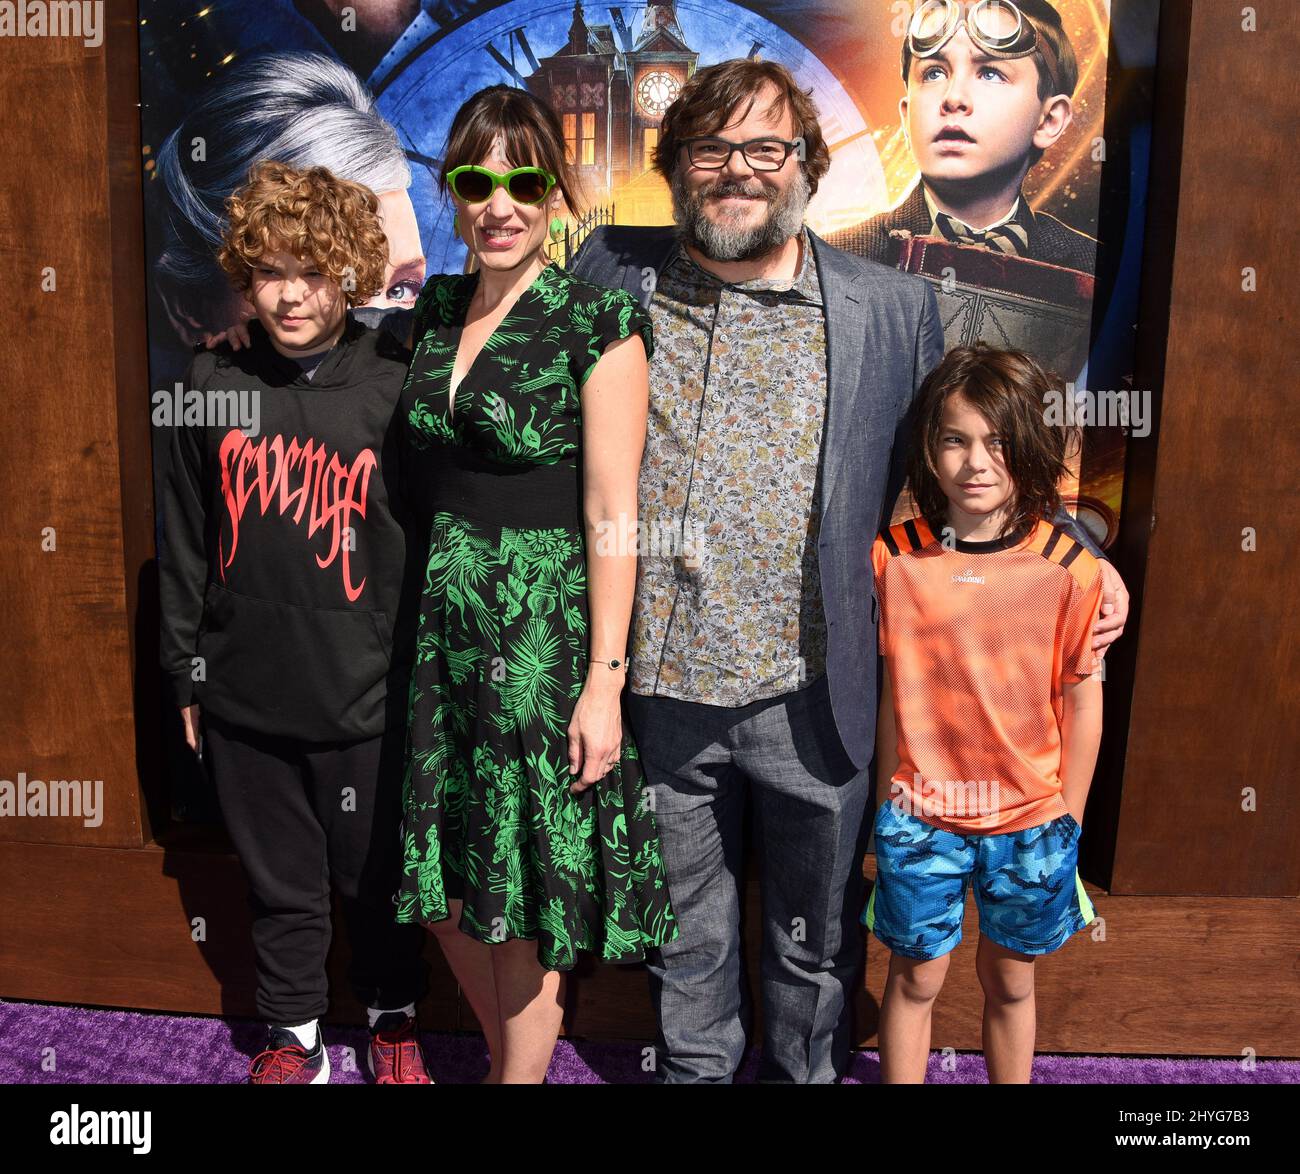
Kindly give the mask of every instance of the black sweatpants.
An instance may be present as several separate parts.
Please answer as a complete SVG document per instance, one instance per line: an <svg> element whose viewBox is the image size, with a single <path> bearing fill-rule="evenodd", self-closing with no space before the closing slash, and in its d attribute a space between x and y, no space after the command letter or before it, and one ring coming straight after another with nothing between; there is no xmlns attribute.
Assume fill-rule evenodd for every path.
<svg viewBox="0 0 1300 1174"><path fill-rule="evenodd" d="M366 1005L393 1009L419 1000L425 991L425 971L421 956L426 933L419 925L395 923L395 900L400 868L399 834L405 729L399 726L373 738L347 743L307 743L229 726L204 715L209 766L225 823L247 878L256 956L258 1013L270 1022L293 1025L324 1015L328 1005L326 957L331 941L331 889L340 898L353 955L349 975L356 997Z"/></svg>

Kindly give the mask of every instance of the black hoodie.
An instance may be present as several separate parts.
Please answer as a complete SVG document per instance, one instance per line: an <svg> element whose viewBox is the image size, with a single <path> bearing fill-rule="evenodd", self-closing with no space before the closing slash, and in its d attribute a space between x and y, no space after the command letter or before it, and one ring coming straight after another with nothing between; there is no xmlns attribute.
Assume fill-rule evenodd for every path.
<svg viewBox="0 0 1300 1174"><path fill-rule="evenodd" d="M248 322L252 345L237 352L225 345L195 355L183 388L193 402L217 403L213 392L232 392L246 407L256 402L260 418L255 435L244 435L234 414L172 422L169 467L163 479L160 566L162 622L161 661L178 707L197 702L216 719L254 731L316 742L340 742L373 736L404 721L419 594L419 565L424 545L403 491L404 426L398 408L410 353L387 333L369 329L349 313L343 335L308 379L299 364L278 354L258 321ZM155 427L169 407L155 399Z"/></svg>

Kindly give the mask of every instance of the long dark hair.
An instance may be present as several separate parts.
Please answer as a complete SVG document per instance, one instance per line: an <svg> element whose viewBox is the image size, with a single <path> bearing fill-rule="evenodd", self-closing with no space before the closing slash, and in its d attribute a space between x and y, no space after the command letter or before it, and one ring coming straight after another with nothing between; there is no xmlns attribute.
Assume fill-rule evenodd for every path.
<svg viewBox="0 0 1300 1174"><path fill-rule="evenodd" d="M1046 417L1053 400L1063 411L1068 391L1060 377L1044 368L1032 355L1016 349L996 349L979 340L974 345L953 347L919 388L907 465L908 478L917 509L935 534L947 524L948 501L936 474L944 404L953 394L961 394L1003 440L1003 458L1014 487L1014 499L1004 534L1015 533L1040 519L1051 519L1060 507L1059 483L1069 472L1066 462L1080 439L1077 428L1050 424Z"/></svg>
<svg viewBox="0 0 1300 1174"><path fill-rule="evenodd" d="M576 172L568 160L563 130L558 117L549 106L526 90L499 84L479 90L463 103L453 118L439 178L439 187L445 197L448 192L447 175L458 166L475 165L489 153L498 138L502 139L506 155L514 166L537 166L554 175L570 211L576 216L582 213L582 200Z"/></svg>

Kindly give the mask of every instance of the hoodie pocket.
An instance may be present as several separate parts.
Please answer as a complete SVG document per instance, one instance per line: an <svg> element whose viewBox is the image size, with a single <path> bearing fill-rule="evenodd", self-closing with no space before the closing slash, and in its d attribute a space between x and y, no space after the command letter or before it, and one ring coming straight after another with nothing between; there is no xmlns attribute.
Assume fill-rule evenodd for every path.
<svg viewBox="0 0 1300 1174"><path fill-rule="evenodd" d="M358 609L317 609L241 595L212 582L207 589L198 653L204 660L206 679L199 687L199 701L217 717L252 730L312 741L343 741L376 735L385 728L386 679L392 652L385 613Z"/></svg>

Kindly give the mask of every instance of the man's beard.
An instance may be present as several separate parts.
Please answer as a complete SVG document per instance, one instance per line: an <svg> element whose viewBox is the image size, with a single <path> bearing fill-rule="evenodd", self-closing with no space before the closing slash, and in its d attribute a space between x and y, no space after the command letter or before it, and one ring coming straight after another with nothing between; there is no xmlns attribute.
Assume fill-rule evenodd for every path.
<svg viewBox="0 0 1300 1174"><path fill-rule="evenodd" d="M692 194L688 191L680 171L675 171L670 185L676 225L683 240L712 260L727 262L752 260L772 252L800 232L810 195L810 187L801 167L784 192L770 187L756 176L740 179L725 177ZM752 226L741 224L724 212L719 221L711 220L704 211L705 198L728 195L758 196L768 202L767 214L762 221Z"/></svg>

